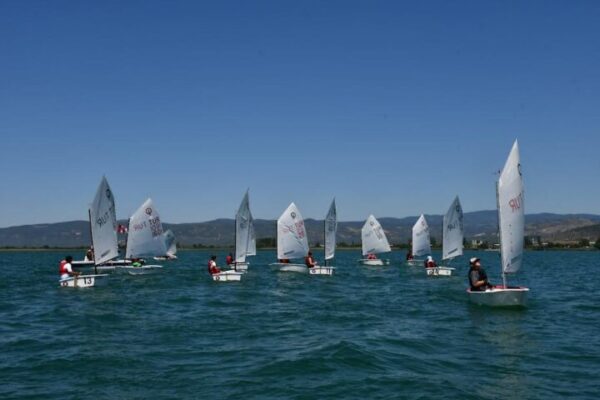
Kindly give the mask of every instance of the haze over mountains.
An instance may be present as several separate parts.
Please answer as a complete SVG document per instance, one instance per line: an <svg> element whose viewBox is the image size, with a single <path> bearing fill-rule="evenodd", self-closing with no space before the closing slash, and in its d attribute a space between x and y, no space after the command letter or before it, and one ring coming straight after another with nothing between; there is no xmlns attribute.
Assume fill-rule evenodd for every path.
<svg viewBox="0 0 600 400"><path fill-rule="evenodd" d="M71 221L49 224L28 225L0 228L0 247L68 247L87 246L91 243L89 221ZM594 241L600 237L600 215L590 214L563 214L542 213L526 215L526 236L540 236L543 241L574 241L585 239ZM225 246L232 245L234 240L234 219L217 219L208 222L172 224L163 223L164 229L172 229L180 246L204 245ZM485 240L492 242L496 241L497 221L497 212L493 210L464 213L465 235L468 240L474 239ZM412 216L403 218L378 218L385 230L391 244L409 243L412 227L419 216ZM338 222L337 243L360 244L360 232L364 221ZM305 222L310 244L323 243L323 220L306 219ZM256 239L276 237L276 220L255 220ZM443 215L426 215L432 237L440 244Z"/></svg>

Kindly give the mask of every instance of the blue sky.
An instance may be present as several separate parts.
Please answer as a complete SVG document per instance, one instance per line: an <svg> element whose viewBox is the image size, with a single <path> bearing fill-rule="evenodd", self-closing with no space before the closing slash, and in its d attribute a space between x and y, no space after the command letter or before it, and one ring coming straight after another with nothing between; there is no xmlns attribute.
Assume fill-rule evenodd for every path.
<svg viewBox="0 0 600 400"><path fill-rule="evenodd" d="M256 218L276 218L294 200L305 217L323 218L334 195L340 220L364 220L368 215L401 217L423 213L443 213L458 193L466 211L495 208L494 172L501 168L515 138L519 139L526 184L526 212L600 213L600 100L600 3L591 1L564 2L447 2L284 2L52 1L0 1L0 182L0 226L83 219L103 173L115 191L118 218L126 218L148 197L152 197L165 222L192 222L232 216L249 186L252 210Z"/></svg>

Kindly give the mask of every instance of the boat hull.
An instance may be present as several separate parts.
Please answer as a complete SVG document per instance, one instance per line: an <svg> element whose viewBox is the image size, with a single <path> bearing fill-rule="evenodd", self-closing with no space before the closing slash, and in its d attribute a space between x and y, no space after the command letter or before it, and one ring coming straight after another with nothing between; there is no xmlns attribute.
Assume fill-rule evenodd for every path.
<svg viewBox="0 0 600 400"><path fill-rule="evenodd" d="M237 271L246 272L248 269L249 264L245 262L244 263L238 262L231 266L235 269L233 270Z"/></svg>
<svg viewBox="0 0 600 400"><path fill-rule="evenodd" d="M361 259L357 261L360 265L371 266L383 266L390 265L390 260L388 259Z"/></svg>
<svg viewBox="0 0 600 400"><path fill-rule="evenodd" d="M455 268L448 267L442 266L437 266L439 267L430 268L426 268L427 277L428 276L452 276L455 270Z"/></svg>
<svg viewBox="0 0 600 400"><path fill-rule="evenodd" d="M213 281L218 282L229 282L240 281L243 274L244 273L233 271L222 271L222 272L215 274L212 275L212 277Z"/></svg>
<svg viewBox="0 0 600 400"><path fill-rule="evenodd" d="M107 274L98 274L94 275L82 275L75 277L71 277L64 279L59 280L59 285L62 287L85 288L105 285L107 282Z"/></svg>
<svg viewBox="0 0 600 400"><path fill-rule="evenodd" d="M505 288L501 286L499 286L483 291L472 291L468 288L467 292L471 303L484 306L495 307L525 307L527 303L527 296L530 289L523 287L509 287Z"/></svg>
<svg viewBox="0 0 600 400"><path fill-rule="evenodd" d="M270 266L275 267L281 272L289 272L304 273L308 273L309 268L305 265L304 264L282 263L271 263Z"/></svg>
<svg viewBox="0 0 600 400"><path fill-rule="evenodd" d="M328 275L330 276L334 274L335 267L327 267L317 266L309 269L309 274L312 275Z"/></svg>
<svg viewBox="0 0 600 400"><path fill-rule="evenodd" d="M117 266L115 270L118 272L122 272L127 273L131 275L142 275L155 273L160 271L163 267L159 265L150 265L134 266L129 266Z"/></svg>
<svg viewBox="0 0 600 400"><path fill-rule="evenodd" d="M406 263L409 266L423 266L425 260L418 259L414 259L412 260L407 260Z"/></svg>

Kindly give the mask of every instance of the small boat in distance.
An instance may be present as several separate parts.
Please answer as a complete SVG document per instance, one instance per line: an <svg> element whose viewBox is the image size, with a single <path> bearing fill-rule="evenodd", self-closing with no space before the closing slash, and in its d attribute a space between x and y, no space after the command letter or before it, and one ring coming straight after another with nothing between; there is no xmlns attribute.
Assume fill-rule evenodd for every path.
<svg viewBox="0 0 600 400"><path fill-rule="evenodd" d="M167 254L167 250L162 225L159 214L150 198L148 198L134 213L129 220L126 250L126 259L133 261L142 257L152 257L161 256ZM117 266L116 270L128 272L133 275L145 274L158 271L164 267L157 265L145 265L139 262L132 262L132 264L125 266Z"/></svg>
<svg viewBox="0 0 600 400"><path fill-rule="evenodd" d="M291 272L308 273L309 268L305 264L295 263L290 263L290 260L297 259L304 259L307 255L309 251L309 247L303 218L299 210L295 204L291 203L279 218L277 222L277 256L279 261L269 265L276 267L283 272Z"/></svg>
<svg viewBox="0 0 600 400"><path fill-rule="evenodd" d="M104 176L101 181L89 210L92 242L95 252L94 262L95 274L73 276L59 281L59 286L70 287L92 287L105 280L108 275L96 273L99 266L118 257L117 224L114 197L107 180Z"/></svg>
<svg viewBox="0 0 600 400"><path fill-rule="evenodd" d="M249 264L246 259L251 253L256 254L256 248L253 225L253 218L250 210L249 201L249 194L247 190L236 214L235 225L235 256L233 266L236 271L247 271Z"/></svg>
<svg viewBox="0 0 600 400"><path fill-rule="evenodd" d="M376 254L391 252L391 249L384 231L381 225L373 215L370 215L367 219L361 230L362 251L363 258L357 261L359 264L369 266L381 266L390 264L390 259L380 259L376 257Z"/></svg>
<svg viewBox="0 0 600 400"><path fill-rule="evenodd" d="M160 261L164 261L175 260L178 258L176 254L177 252L177 247L174 233L170 230L166 230L163 234L163 240L165 244L166 251L166 255L162 256L154 256L154 260Z"/></svg>
<svg viewBox="0 0 600 400"><path fill-rule="evenodd" d="M336 238L337 228L337 212L334 198L324 221L324 260L325 266L321 266L317 265L309 269L309 273L312 275L333 275L335 268L336 267L328 266L328 261L335 257Z"/></svg>
<svg viewBox="0 0 600 400"><path fill-rule="evenodd" d="M443 251L442 260L449 260L449 264L454 258L463 254L463 242L464 238L463 217L463 211L458 196L455 199L444 216L443 221L443 228L442 232L443 240ZM426 268L427 276L451 276L455 268L447 266L439 266L432 268Z"/></svg>
<svg viewBox="0 0 600 400"><path fill-rule="evenodd" d="M431 254L431 250L429 228L426 219L422 213L412 229L412 257L419 257ZM425 259L412 259L406 261L409 266L424 266Z"/></svg>
<svg viewBox="0 0 600 400"><path fill-rule="evenodd" d="M523 263L524 241L524 190L518 143L515 141L505 165L501 173L496 186L500 244L501 262L503 284L484 291L467 290L470 301L476 304L497 307L522 307L526 305L529 288L517 286L506 286L506 275L518 272Z"/></svg>

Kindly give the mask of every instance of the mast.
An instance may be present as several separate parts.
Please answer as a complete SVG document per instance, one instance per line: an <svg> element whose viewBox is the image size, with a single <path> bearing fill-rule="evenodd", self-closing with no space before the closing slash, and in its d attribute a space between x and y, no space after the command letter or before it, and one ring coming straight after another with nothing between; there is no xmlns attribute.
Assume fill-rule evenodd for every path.
<svg viewBox="0 0 600 400"><path fill-rule="evenodd" d="M324 250L324 259L325 267L327 267L327 254L326 249L327 249L326 245L327 237L327 220L328 214L324 220L324 242L323 246Z"/></svg>
<svg viewBox="0 0 600 400"><path fill-rule="evenodd" d="M92 248L94 245L93 234L92 223L91 214L91 210L92 209L88 208L88 216L90 224L89 223L90 231L90 235L92 243ZM97 274L97 266L95 260L96 260L95 253L95 248L93 253L94 257L94 273Z"/></svg>
<svg viewBox="0 0 600 400"><path fill-rule="evenodd" d="M238 213L236 212L234 220L234 257L236 256L237 252L237 225L238 227L237 215ZM237 262L234 258L233 263L235 272L236 270L237 272Z"/></svg>
<svg viewBox="0 0 600 400"><path fill-rule="evenodd" d="M500 249L501 271L503 283L504 288L506 288L506 276L504 271L503 248L502 244L501 217L500 209L499 194L499 181L497 181L496 184L496 195L498 215L498 233Z"/></svg>

